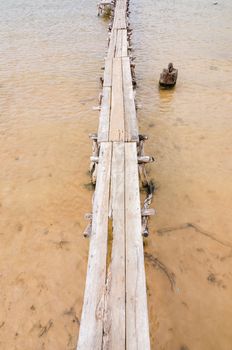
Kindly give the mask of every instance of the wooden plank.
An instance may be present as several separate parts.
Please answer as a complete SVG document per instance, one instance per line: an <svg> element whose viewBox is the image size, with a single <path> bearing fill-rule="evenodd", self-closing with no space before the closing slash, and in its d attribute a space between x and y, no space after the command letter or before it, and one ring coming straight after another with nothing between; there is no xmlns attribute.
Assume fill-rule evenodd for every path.
<svg viewBox="0 0 232 350"><path fill-rule="evenodd" d="M126 16L123 16L121 20L121 27L122 29L126 29L127 27L127 25Z"/></svg>
<svg viewBox="0 0 232 350"><path fill-rule="evenodd" d="M122 5L122 7L119 6L121 5L116 5L115 12L115 14L113 26L114 29L125 29L127 28L126 19L126 6Z"/></svg>
<svg viewBox="0 0 232 350"><path fill-rule="evenodd" d="M122 31L122 57L126 56L124 57L128 56L128 47L127 34L127 30L124 29L120 31Z"/></svg>
<svg viewBox="0 0 232 350"><path fill-rule="evenodd" d="M110 5L111 6L112 5L111 1L107 0L101 0L100 3L100 5Z"/></svg>
<svg viewBox="0 0 232 350"><path fill-rule="evenodd" d="M118 28L119 16L119 12L117 8L115 10L114 19L113 26L113 30L117 30Z"/></svg>
<svg viewBox="0 0 232 350"><path fill-rule="evenodd" d="M112 59L110 58L111 59L107 59L106 58L105 63L104 78L103 87L111 87L112 85Z"/></svg>
<svg viewBox="0 0 232 350"><path fill-rule="evenodd" d="M93 216L92 231L90 243L86 283L84 299L77 350L102 350L103 321L105 289L106 269L107 242L108 226L108 212L109 198L110 182L111 160L112 147L111 143L102 143L100 149L100 153L97 179L95 195L93 207Z"/></svg>
<svg viewBox="0 0 232 350"><path fill-rule="evenodd" d="M116 44L117 36L117 31L113 29L112 29L111 33L109 46L108 51L107 58L111 58L112 59L115 55Z"/></svg>
<svg viewBox="0 0 232 350"><path fill-rule="evenodd" d="M126 7L123 3L123 5L117 4L115 10L115 12L113 26L114 29L125 29L127 28L126 23Z"/></svg>
<svg viewBox="0 0 232 350"><path fill-rule="evenodd" d="M144 261L143 242L141 232L141 216L140 201L137 157L136 142L125 144L125 204L126 212L125 216L126 234L126 350L149 350L150 348L149 329L147 307L146 283L145 276Z"/></svg>
<svg viewBox="0 0 232 350"><path fill-rule="evenodd" d="M120 20L121 28L124 29L126 28L126 23L125 19L126 15L125 13L125 9L123 8L121 13Z"/></svg>
<svg viewBox="0 0 232 350"><path fill-rule="evenodd" d="M124 106L125 116L125 140L128 141L138 141L138 130L136 113L134 97L131 74L130 63L129 57L122 58L123 81Z"/></svg>
<svg viewBox="0 0 232 350"><path fill-rule="evenodd" d="M108 141L109 137L110 114L111 106L111 88L109 87L103 87L103 91L102 92L103 96L102 98L101 109L99 119L98 138L98 142L104 142Z"/></svg>
<svg viewBox="0 0 232 350"><path fill-rule="evenodd" d="M127 56L128 51L127 50L128 45L127 42L127 30L123 29L119 29L118 31L117 29L117 33L116 50L115 57L120 57Z"/></svg>
<svg viewBox="0 0 232 350"><path fill-rule="evenodd" d="M104 344L103 349L107 349L120 350L125 349L125 268L125 244L124 201L124 143L115 142L113 145L112 166L111 185L111 209L113 224L113 232L112 257L110 267L110 274L109 278L110 282L109 293L107 298L106 321L104 327Z"/></svg>
<svg viewBox="0 0 232 350"><path fill-rule="evenodd" d="M122 57L122 32L121 30L117 30L117 35L116 48L115 57Z"/></svg>
<svg viewBox="0 0 232 350"><path fill-rule="evenodd" d="M123 141L124 139L124 111L123 98L122 75L122 62L121 58L114 58L113 61L113 68L112 95L111 112L110 119L110 124L109 141Z"/></svg>

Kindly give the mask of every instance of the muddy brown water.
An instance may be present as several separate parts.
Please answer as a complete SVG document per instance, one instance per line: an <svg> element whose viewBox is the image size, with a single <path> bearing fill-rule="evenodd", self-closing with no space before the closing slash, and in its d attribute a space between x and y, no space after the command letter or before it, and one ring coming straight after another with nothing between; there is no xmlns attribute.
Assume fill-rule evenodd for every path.
<svg viewBox="0 0 232 350"><path fill-rule="evenodd" d="M0 58L0 162L0 349L7 350L68 350L75 349L81 313L88 253L88 242L81 236L85 225L84 214L91 211L91 192L89 184L88 168L91 149L88 134L97 130L98 116L91 108L96 105L100 88L98 83L107 43L107 22L96 17L96 1L50 1L10 0L0 4L1 53ZM145 242L145 254L152 350L232 350L232 323L232 221L231 217L232 197L232 161L231 156L232 122L231 114L232 100L232 66L231 53L232 5L230 0L219 1L215 6L211 0L168 1L132 0L131 5L131 23L134 29L133 42L138 85L137 98L142 107L138 114L140 131L149 135L145 153L155 156L157 162L149 167L149 175L157 186L153 204L158 214L150 221L150 236ZM157 84L160 71L172 60L179 71L177 86L173 91L160 91Z"/></svg>

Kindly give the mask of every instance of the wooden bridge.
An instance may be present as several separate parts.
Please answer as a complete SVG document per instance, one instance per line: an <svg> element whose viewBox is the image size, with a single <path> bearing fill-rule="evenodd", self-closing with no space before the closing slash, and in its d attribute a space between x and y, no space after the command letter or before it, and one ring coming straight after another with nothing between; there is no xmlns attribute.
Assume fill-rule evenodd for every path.
<svg viewBox="0 0 232 350"><path fill-rule="evenodd" d="M144 264L143 239L142 233L146 228L147 218L152 212L146 207L141 211L139 181L139 173L144 174L143 167L145 163L154 160L143 155L143 145L144 137L138 134L135 103L133 90L134 80L133 62L130 56L130 44L131 30L128 24L128 4L126 0L117 0L113 5L113 14L110 26L110 34L108 51L105 63L103 85L98 133L91 136L93 141L93 155L91 159L91 171L96 182L95 192L93 198L93 211L90 217L91 222L86 234L90 236L89 255L84 299L77 350L100 350L104 349L123 350L150 350L150 345L145 273ZM150 204L151 196L147 203Z"/></svg>

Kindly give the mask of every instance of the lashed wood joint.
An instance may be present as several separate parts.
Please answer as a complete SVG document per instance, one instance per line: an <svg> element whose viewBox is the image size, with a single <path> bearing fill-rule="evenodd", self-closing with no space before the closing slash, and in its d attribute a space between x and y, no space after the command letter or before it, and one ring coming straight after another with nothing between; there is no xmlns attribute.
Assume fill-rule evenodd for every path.
<svg viewBox="0 0 232 350"><path fill-rule="evenodd" d="M97 173L97 165L98 161L96 162L95 160L99 158L99 144L97 140L98 137L96 133L88 135L91 140L92 138L92 155L90 158L90 169L89 169L91 177L92 182L95 186L96 183Z"/></svg>
<svg viewBox="0 0 232 350"><path fill-rule="evenodd" d="M92 156L90 157L91 163L94 163L98 164L99 160L99 157L96 156Z"/></svg>
<svg viewBox="0 0 232 350"><path fill-rule="evenodd" d="M144 164L151 163L155 161L154 157L150 156L138 156L138 164Z"/></svg>
<svg viewBox="0 0 232 350"><path fill-rule="evenodd" d="M151 191L151 194L150 192L144 202L144 205L141 211L142 232L142 234L144 237L148 237L149 233L148 223L149 221L150 216L151 216L155 215L155 211L153 208L149 208L149 205L150 207L152 200L153 194Z"/></svg>
<svg viewBox="0 0 232 350"><path fill-rule="evenodd" d="M152 208L143 208L141 211L141 216L154 216L155 214L155 210Z"/></svg>

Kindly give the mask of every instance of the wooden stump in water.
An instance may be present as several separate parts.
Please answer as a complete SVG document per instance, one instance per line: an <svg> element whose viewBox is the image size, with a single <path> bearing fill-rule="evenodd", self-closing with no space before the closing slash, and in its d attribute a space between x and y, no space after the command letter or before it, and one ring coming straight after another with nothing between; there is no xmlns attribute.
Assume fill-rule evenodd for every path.
<svg viewBox="0 0 232 350"><path fill-rule="evenodd" d="M163 69L163 71L160 76L159 85L162 87L167 88L171 88L175 86L177 80L178 74L178 70L174 68L172 63L169 63L168 68L169 69Z"/></svg>

